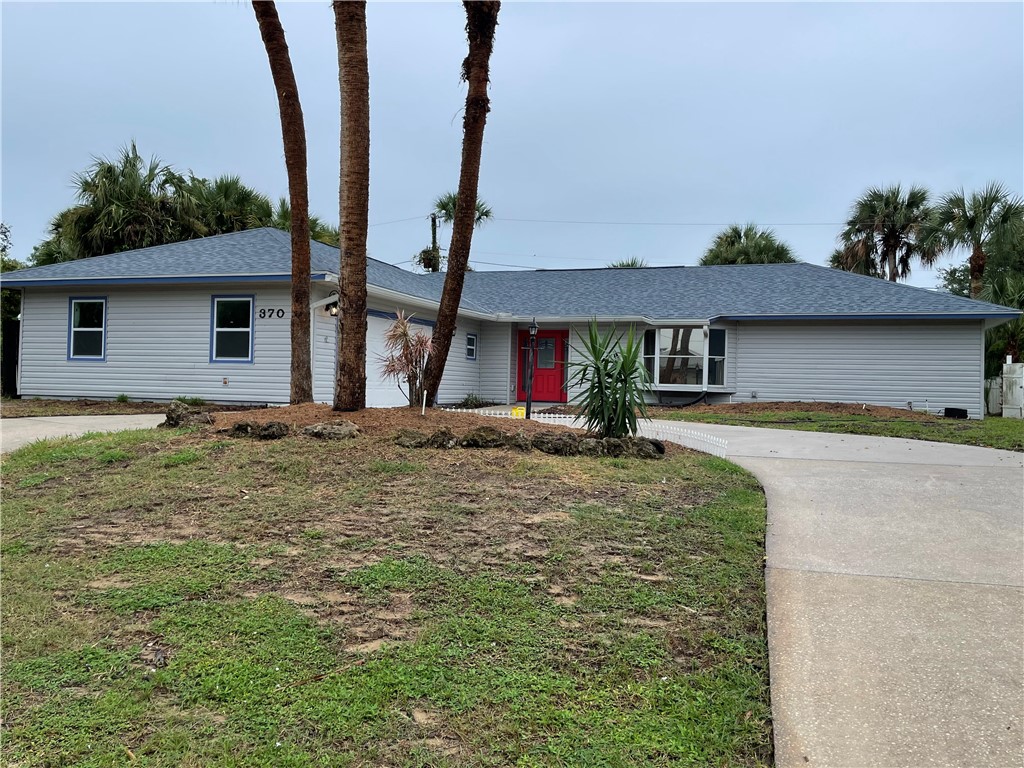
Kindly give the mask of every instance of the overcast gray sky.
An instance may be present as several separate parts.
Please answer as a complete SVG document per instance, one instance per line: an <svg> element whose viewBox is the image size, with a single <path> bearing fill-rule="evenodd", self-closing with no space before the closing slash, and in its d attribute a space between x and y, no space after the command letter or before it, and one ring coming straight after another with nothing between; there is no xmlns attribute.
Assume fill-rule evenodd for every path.
<svg viewBox="0 0 1024 768"><path fill-rule="evenodd" d="M868 185L920 183L939 193L999 180L1019 195L1024 191L1024 7L1023 3L559 4L504 3L492 61L492 107L486 131L480 190L497 216L473 238L476 268L601 266L619 257L638 256L653 264L695 264L718 228L734 221L771 225L804 261L825 263L850 204ZM73 202L70 178L96 155L111 155L133 138L143 152L204 176L232 173L275 198L287 192L275 93L251 6L242 2L68 4L2 3L2 219L12 226L16 257L26 259L52 215ZM394 263L405 262L430 240L426 216L433 198L458 183L464 89L458 77L466 47L460 3L371 4L368 13L372 124L370 255ZM303 102L308 136L311 208L328 221L338 221L338 86L333 17L328 3L279 3ZM932 270L916 269L910 283L929 286L937 282Z"/></svg>

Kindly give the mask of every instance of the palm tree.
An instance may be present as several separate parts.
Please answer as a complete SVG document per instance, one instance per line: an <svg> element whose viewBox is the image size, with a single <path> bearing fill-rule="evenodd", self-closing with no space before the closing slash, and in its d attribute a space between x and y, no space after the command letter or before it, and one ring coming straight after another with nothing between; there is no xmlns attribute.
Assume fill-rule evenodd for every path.
<svg viewBox="0 0 1024 768"><path fill-rule="evenodd" d="M871 255L864 256L855 252L848 252L841 248L836 248L829 260L829 267L873 277L882 277L883 275L879 272L878 263Z"/></svg>
<svg viewBox="0 0 1024 768"><path fill-rule="evenodd" d="M464 132L460 174L457 197L460 201L477 200L484 130L489 106L488 88L490 59L501 4L499 0L464 0L467 23L468 53L463 62L462 77L468 84L463 125ZM476 206L455 205L447 270L432 340L432 349L425 374L427 398L431 404L435 401L454 333L469 258L476 215Z"/></svg>
<svg viewBox="0 0 1024 768"><path fill-rule="evenodd" d="M928 229L927 240L932 247L940 249L967 248L970 252L969 263L970 267L971 297L978 297L982 291L987 257L994 248L1019 249L1024 241L1024 200L1011 194L1000 184L993 182L980 191L968 195L961 189L943 197L936 208Z"/></svg>
<svg viewBox="0 0 1024 768"><path fill-rule="evenodd" d="M1021 354L1024 349L1024 316L987 331L986 377L990 377L999 373L1005 356L1009 355L1016 362L1021 362ZM1016 274L986 283L978 298L984 301L1018 309L1024 309L1024 274Z"/></svg>
<svg viewBox="0 0 1024 768"><path fill-rule="evenodd" d="M438 197L434 203L434 211L430 214L431 230L431 246L420 251L414 257L414 262L428 272L440 272L444 265L444 258L438 245L437 234L437 227L438 221L444 224L451 224L454 220L459 195L455 192L448 192ZM484 201L477 199L475 210L474 228L478 228L488 220L493 219L493 212L490 206Z"/></svg>
<svg viewBox="0 0 1024 768"><path fill-rule="evenodd" d="M854 204L844 230L840 235L841 255L835 260L844 270L870 273L868 262L876 263L878 276L886 276L892 283L909 276L912 262L916 259L926 266L933 264L943 249L937 245L937 241L926 237L926 226L932 214L927 189L915 185L905 191L899 184L885 188L870 187Z"/></svg>
<svg viewBox="0 0 1024 768"><path fill-rule="evenodd" d="M311 239L330 245L338 246L340 234L338 228L330 225L314 214L309 214L308 219L308 224ZM267 219L261 222L258 226L269 226L286 231L291 231L291 209L287 198L281 197Z"/></svg>
<svg viewBox="0 0 1024 768"><path fill-rule="evenodd" d="M333 0L338 52L341 113L340 145L341 149L340 210L341 252L339 299L340 308L334 409L348 411L364 409L366 399L367 253L370 135L366 13L366 0Z"/></svg>
<svg viewBox="0 0 1024 768"><path fill-rule="evenodd" d="M306 140L303 114L284 30L273 0L253 0L253 7L267 54L274 84L278 99L290 203L291 265L291 308L290 331L291 350L290 403L312 402L312 379L310 349L310 244Z"/></svg>
<svg viewBox="0 0 1024 768"><path fill-rule="evenodd" d="M607 268L620 269L631 269L646 268L649 266L646 261L639 257L633 256L621 259L609 263Z"/></svg>
<svg viewBox="0 0 1024 768"><path fill-rule="evenodd" d="M741 225L732 225L718 234L699 262L701 266L716 265L784 263L793 263L797 261L788 245L778 240L772 230L760 228L753 224Z"/></svg>
<svg viewBox="0 0 1024 768"><path fill-rule="evenodd" d="M225 175L210 181L203 179L193 179L189 187L190 193L196 201L200 219L208 234L217 234L242 231L254 226L263 226L262 220L270 209L269 198L244 184L237 175Z"/></svg>
<svg viewBox="0 0 1024 768"><path fill-rule="evenodd" d="M451 224L455 219L457 205L459 197L457 192L447 192L437 198L434 202L434 212L443 224ZM475 206L474 226L478 227L484 222L493 218L493 212L490 206L484 201L477 198Z"/></svg>

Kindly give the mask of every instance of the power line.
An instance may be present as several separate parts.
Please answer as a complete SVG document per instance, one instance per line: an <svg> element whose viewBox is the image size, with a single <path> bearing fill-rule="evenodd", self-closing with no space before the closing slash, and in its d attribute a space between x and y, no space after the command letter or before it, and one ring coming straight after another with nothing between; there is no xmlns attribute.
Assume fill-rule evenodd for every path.
<svg viewBox="0 0 1024 768"><path fill-rule="evenodd" d="M425 219L429 214L411 217L401 219L375 223L371 224L368 224L368 227L374 227L419 220Z"/></svg>
<svg viewBox="0 0 1024 768"><path fill-rule="evenodd" d="M692 227L727 227L737 223L736 221L724 223L720 222L661 222L577 220L556 220L495 217L491 220L510 222L579 225L641 226ZM766 223L758 222L758 226L844 226L843 222L798 222Z"/></svg>

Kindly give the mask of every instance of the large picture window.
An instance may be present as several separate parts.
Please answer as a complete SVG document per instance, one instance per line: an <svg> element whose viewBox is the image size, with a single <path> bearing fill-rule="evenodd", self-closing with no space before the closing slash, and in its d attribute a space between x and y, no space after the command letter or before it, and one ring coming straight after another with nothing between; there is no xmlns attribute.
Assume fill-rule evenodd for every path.
<svg viewBox="0 0 1024 768"><path fill-rule="evenodd" d="M725 382L725 347L726 331L721 329L710 329L706 339L703 327L696 326L651 329L644 333L644 360L654 388L700 389L705 384L705 363L707 367L707 386L722 386Z"/></svg>
<svg viewBox="0 0 1024 768"><path fill-rule="evenodd" d="M71 298L70 305L68 352L68 359L93 360L105 360L106 298Z"/></svg>
<svg viewBox="0 0 1024 768"><path fill-rule="evenodd" d="M222 296L213 298L212 315L211 362L251 362L253 358L253 316L254 296Z"/></svg>

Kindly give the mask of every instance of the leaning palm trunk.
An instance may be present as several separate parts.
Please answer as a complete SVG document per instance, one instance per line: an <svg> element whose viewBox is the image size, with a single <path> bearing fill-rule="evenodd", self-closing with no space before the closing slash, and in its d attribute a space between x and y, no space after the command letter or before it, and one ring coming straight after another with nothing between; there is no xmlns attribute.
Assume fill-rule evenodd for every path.
<svg viewBox="0 0 1024 768"><path fill-rule="evenodd" d="M339 298L340 308L334 410L352 411L364 408L366 399L367 265L366 241L367 237L369 180L369 86L365 0L334 0L333 5L337 36L341 105L340 250L341 256Z"/></svg>
<svg viewBox="0 0 1024 768"><path fill-rule="evenodd" d="M253 0L253 7L267 53L278 98L290 200L291 264L291 369L290 402L294 404L312 402L312 381L310 347L310 236L308 207L307 153L303 114L285 35L273 0Z"/></svg>
<svg viewBox="0 0 1024 768"><path fill-rule="evenodd" d="M468 54L463 63L463 78L468 85L464 119L464 134L458 195L448 259L447 271L432 340L432 348L425 374L425 388L430 404L435 401L454 333L467 269L476 214L476 206L484 130L489 106L488 90L489 64L500 5L498 0L469 0L464 3L467 19L466 29L469 45Z"/></svg>

